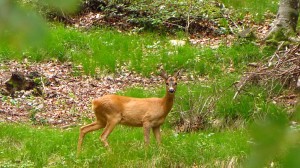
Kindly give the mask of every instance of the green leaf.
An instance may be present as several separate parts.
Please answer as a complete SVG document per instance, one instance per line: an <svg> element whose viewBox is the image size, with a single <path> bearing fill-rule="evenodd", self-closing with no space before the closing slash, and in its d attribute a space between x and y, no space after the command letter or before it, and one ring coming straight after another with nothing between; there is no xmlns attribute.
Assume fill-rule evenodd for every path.
<svg viewBox="0 0 300 168"><path fill-rule="evenodd" d="M60 11L60 10L66 12L75 12L77 8L81 1L79 0L41 0L42 3L46 5L48 5Z"/></svg>

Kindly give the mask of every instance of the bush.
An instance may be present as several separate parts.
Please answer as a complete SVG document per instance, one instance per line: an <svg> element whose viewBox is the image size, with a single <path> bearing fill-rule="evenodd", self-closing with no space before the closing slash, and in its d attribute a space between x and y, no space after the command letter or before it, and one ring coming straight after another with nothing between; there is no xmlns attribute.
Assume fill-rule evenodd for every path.
<svg viewBox="0 0 300 168"><path fill-rule="evenodd" d="M176 1L172 0L164 1L132 0L134 1L115 1L93 0L85 1L81 0L79 7L74 14L74 6L73 6L63 11L55 5L51 3L44 3L44 1L38 0L22 0L23 3L32 7L47 18L51 20L57 20L69 24L73 24L74 20L71 19L75 14L80 16L90 12L100 12L106 16L103 19L106 25L120 28L140 30L147 30L174 33L180 30L188 33L197 34L195 33L215 35L225 34L229 32L228 25L228 21L224 20L223 14L223 6L212 1L199 1L195 0L191 1ZM96 23L93 25L99 25L104 22ZM75 0L68 0L74 3ZM63 6L66 3L62 3Z"/></svg>

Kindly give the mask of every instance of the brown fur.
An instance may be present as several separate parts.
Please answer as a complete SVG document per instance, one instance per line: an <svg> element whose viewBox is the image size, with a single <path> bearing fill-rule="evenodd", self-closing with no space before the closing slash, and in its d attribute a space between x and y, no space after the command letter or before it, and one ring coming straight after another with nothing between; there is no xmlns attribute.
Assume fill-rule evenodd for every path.
<svg viewBox="0 0 300 168"><path fill-rule="evenodd" d="M149 143L149 139L150 129L152 128L155 137L158 143L161 141L160 128L173 105L174 96L176 89L176 82L179 71L172 77L168 77L164 71L163 71L161 75L165 80L166 84L166 95L162 98L136 98L114 95L106 95L102 97L92 100L92 108L96 116L96 121L88 125L81 127L79 137L78 143L78 147L77 151L80 152L82 143L85 135L89 132L104 128L104 130L99 139L104 143L104 146L108 146L107 138L117 124L139 127L143 127L144 131L144 137L146 145L150 144Z"/></svg>

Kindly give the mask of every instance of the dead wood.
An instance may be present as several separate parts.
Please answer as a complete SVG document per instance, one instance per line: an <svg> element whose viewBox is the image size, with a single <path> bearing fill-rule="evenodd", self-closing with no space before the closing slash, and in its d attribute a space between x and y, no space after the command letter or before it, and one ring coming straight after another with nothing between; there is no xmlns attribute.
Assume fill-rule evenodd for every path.
<svg viewBox="0 0 300 168"><path fill-rule="evenodd" d="M261 65L250 71L245 73L243 77L235 84L236 88L236 92L233 98L234 100L243 89L247 84L258 83L266 87L267 89L272 90L273 88L268 84L271 82L278 82L284 87L294 91L298 90L300 86L299 82L300 74L300 44L295 45L283 48L281 44L274 54L267 60Z"/></svg>
<svg viewBox="0 0 300 168"><path fill-rule="evenodd" d="M38 72L31 72L27 75L24 74L24 73L17 71L13 72L12 72L11 76L4 84L4 88L2 89L2 93L6 95L11 95L13 98L16 91L26 90L24 91L31 90L35 90L37 96L38 95L42 95L42 88L41 90L42 85L40 84L43 84L42 77Z"/></svg>

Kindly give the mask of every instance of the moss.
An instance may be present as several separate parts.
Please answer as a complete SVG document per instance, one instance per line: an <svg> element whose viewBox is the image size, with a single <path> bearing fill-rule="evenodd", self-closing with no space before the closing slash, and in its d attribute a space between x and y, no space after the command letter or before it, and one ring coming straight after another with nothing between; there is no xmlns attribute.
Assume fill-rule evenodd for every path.
<svg viewBox="0 0 300 168"><path fill-rule="evenodd" d="M269 34L266 38L266 43L269 44L278 45L279 43L280 42L285 41L284 45L286 45L290 44L290 38L296 36L296 34L292 29L288 27L279 26L275 28L269 33Z"/></svg>

